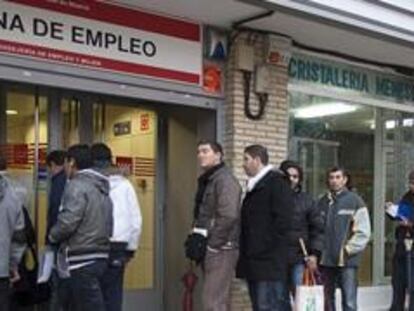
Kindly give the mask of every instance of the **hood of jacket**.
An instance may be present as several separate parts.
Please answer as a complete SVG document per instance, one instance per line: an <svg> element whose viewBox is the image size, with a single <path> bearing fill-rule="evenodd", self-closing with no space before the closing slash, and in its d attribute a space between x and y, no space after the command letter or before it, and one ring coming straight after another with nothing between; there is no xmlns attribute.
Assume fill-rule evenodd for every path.
<svg viewBox="0 0 414 311"><path fill-rule="evenodd" d="M110 188L109 183L109 179L103 174L95 170L91 169L86 169L78 172L78 178L80 178L86 182L94 186L102 193L106 195L109 195Z"/></svg>

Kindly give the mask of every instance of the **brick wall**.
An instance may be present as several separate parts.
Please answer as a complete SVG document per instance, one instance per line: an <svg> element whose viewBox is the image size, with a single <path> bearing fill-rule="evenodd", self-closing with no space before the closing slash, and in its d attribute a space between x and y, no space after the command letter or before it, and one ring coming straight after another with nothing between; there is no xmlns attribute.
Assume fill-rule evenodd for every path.
<svg viewBox="0 0 414 311"><path fill-rule="evenodd" d="M255 33L244 33L239 35L233 44L226 69L226 95L224 143L226 163L231 167L237 178L244 184L246 177L242 168L243 154L244 148L251 144L262 144L268 148L270 159L270 163L278 165L287 155L288 125L288 113L287 90L288 77L286 65L271 66L271 80L272 87L269 94L268 100L263 118L257 121L249 120L244 114L243 73L235 68L236 60L236 52L240 45L253 44L255 52L255 64L265 63L265 35ZM251 309L247 289L243 282L235 279L232 290L232 310L242 311ZM252 109L255 113L259 101L252 91L250 99ZM252 76L251 91L254 85Z"/></svg>

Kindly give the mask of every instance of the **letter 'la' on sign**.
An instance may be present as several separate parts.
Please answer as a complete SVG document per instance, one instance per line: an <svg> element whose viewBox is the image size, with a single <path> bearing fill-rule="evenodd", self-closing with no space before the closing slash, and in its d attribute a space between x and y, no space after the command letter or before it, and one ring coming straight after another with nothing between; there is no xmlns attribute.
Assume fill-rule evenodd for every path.
<svg viewBox="0 0 414 311"><path fill-rule="evenodd" d="M0 0L0 54L11 54L74 66L78 66L132 75L138 75L184 83L202 85L202 45L201 26L195 23L145 12L97 0L79 1L21 0L6 1Z"/></svg>

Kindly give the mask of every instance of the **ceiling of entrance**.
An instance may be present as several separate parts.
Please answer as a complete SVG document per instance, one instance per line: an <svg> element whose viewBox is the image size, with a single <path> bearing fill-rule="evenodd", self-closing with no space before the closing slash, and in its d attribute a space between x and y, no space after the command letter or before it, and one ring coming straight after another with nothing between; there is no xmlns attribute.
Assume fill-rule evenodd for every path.
<svg viewBox="0 0 414 311"><path fill-rule="evenodd" d="M302 45L352 56L372 61L410 67L414 67L414 42L405 46L398 45L383 38L375 38L323 23L318 18L308 19L277 11L274 15L245 25L252 28L286 34ZM143 9L197 21L206 24L214 25L230 29L235 21L261 13L266 10L235 0L173 0L169 1L163 0L118 0L117 2Z"/></svg>

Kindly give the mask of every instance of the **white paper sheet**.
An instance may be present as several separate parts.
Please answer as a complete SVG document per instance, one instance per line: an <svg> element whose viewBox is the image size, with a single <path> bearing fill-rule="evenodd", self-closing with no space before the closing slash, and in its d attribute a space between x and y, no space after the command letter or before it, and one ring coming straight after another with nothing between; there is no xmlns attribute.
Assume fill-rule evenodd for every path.
<svg viewBox="0 0 414 311"><path fill-rule="evenodd" d="M38 284L42 283L46 283L50 278L54 265L55 256L55 252L52 249L46 248L41 256L39 263L38 277L37 282Z"/></svg>
<svg viewBox="0 0 414 311"><path fill-rule="evenodd" d="M386 213L393 218L396 218L398 213L398 207L399 209L398 205L394 204L387 206L386 209Z"/></svg>

